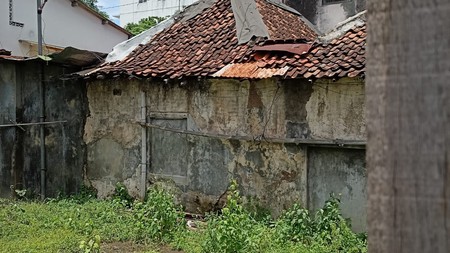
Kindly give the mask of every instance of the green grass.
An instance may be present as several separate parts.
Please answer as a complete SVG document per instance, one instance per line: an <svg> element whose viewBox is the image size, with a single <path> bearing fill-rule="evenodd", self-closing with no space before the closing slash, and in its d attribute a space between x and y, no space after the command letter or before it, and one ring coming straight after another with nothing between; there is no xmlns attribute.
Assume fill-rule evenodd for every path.
<svg viewBox="0 0 450 253"><path fill-rule="evenodd" d="M89 240L92 236L99 235L102 241L106 242L111 241L122 241L140 239L134 228L129 224L133 224L133 214L122 207L110 201L103 201L91 200L82 204L69 200L61 200L44 203L34 202L3 202L0 206L0 246L0 252L77 252L79 244L83 240Z"/></svg>
<svg viewBox="0 0 450 253"><path fill-rule="evenodd" d="M221 214L209 214L206 224L202 223L196 231L187 230L181 208L173 203L173 197L162 191L155 189L149 191L146 202L139 202L131 200L122 187L118 188L118 196L110 200L97 200L86 194L65 199L51 200L45 202L0 200L0 252L100 252L97 246L79 248L83 240L85 245L93 245L99 237L101 245L106 246L116 244L132 247L139 245L139 250L150 253L161 252L171 252L168 247L181 250L187 253L234 252L260 252L331 253L367 253L366 235L353 233L347 221L341 216L338 199L332 198L316 214L311 214L297 205L288 210L276 221L243 207L236 184L232 184L226 205Z"/></svg>

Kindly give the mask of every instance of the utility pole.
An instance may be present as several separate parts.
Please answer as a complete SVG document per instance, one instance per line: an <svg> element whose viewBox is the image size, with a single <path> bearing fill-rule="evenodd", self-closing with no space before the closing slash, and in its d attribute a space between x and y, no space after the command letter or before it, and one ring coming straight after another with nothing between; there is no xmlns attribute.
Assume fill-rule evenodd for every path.
<svg viewBox="0 0 450 253"><path fill-rule="evenodd" d="M450 70L450 34L448 30L450 26L450 5L449 0L426 1L422 0L380 0L367 2L368 7L367 76L366 93L368 142L367 149L368 187L368 244L370 253L450 253Z"/></svg>
<svg viewBox="0 0 450 253"><path fill-rule="evenodd" d="M40 157L41 161L40 172L40 191L41 199L44 200L46 196L46 160L45 137L45 125L43 124L45 121L45 90L44 63L40 62L40 107L40 123L41 121L40 130ZM47 0L44 0L43 4L41 0L37 0L37 15L38 37L38 56L41 56L43 54L42 45L42 11Z"/></svg>

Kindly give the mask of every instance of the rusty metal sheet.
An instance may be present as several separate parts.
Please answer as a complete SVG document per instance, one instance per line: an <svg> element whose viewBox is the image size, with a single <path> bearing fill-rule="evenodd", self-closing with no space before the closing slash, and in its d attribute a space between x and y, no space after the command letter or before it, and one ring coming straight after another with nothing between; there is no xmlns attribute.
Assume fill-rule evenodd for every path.
<svg viewBox="0 0 450 253"><path fill-rule="evenodd" d="M255 46L254 49L256 51L273 51L288 52L300 55L308 53L312 45L311 44L303 43L296 43L294 44L275 44L271 45Z"/></svg>
<svg viewBox="0 0 450 253"><path fill-rule="evenodd" d="M282 76L288 71L289 67L277 68L263 68L259 67L257 61L252 63L247 63L229 64L224 67L220 70L213 74L213 77L241 78L251 78L258 79L269 78L275 76Z"/></svg>

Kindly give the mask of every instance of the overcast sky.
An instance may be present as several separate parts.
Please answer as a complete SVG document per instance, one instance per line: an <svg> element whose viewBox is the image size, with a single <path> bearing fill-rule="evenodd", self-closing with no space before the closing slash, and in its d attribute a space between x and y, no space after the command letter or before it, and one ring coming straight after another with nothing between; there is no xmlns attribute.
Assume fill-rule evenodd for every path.
<svg viewBox="0 0 450 253"><path fill-rule="evenodd" d="M119 7L115 7L114 6L116 6L120 5L120 4L119 0L98 0L98 6L101 10L107 12L110 17L111 20L118 24L119 24L119 20L113 16L118 16L120 12L120 8ZM110 7L114 7L112 8Z"/></svg>

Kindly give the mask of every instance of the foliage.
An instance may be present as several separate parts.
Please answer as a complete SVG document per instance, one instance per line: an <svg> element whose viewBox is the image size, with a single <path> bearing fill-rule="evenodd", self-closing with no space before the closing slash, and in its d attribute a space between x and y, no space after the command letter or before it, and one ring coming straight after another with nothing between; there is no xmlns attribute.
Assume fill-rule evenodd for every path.
<svg viewBox="0 0 450 253"><path fill-rule="evenodd" d="M84 240L80 242L80 244L79 248L85 253L99 253L100 251L100 236L98 235L96 235L92 238L91 238L87 241Z"/></svg>
<svg viewBox="0 0 450 253"><path fill-rule="evenodd" d="M114 195L113 196L113 200L117 203L121 204L122 206L130 208L133 204L133 199L129 194L127 188L121 183L117 183L115 189Z"/></svg>
<svg viewBox="0 0 450 253"><path fill-rule="evenodd" d="M137 35L146 30L158 24L166 18L162 17L158 17L152 16L150 17L145 18L141 19L138 23L128 23L124 28L131 33L132 33L133 36Z"/></svg>
<svg viewBox="0 0 450 253"><path fill-rule="evenodd" d="M140 202L135 203L133 207L134 211L135 224L134 225L138 231L139 234L143 234L146 238L162 240L172 238L173 234L179 229L184 228L184 218L180 206L175 205L173 197L164 191L156 188L153 188L148 191L146 201L142 203Z"/></svg>
<svg viewBox="0 0 450 253"><path fill-rule="evenodd" d="M342 217L339 206L340 200L331 194L329 201L328 199L323 208L318 210L313 219L307 210L302 208L297 203L283 214L277 222L275 227L278 232L279 236L278 240L284 242L288 241L297 242L310 246L310 248L321 249L330 252L349 252L358 253L367 251L367 243L365 234L355 234L351 229L350 223Z"/></svg>
<svg viewBox="0 0 450 253"><path fill-rule="evenodd" d="M157 243L168 243L174 247L188 253L213 252L257 252L336 253L367 253L367 239L365 234L356 234L350 228L349 222L341 216L338 199L332 196L321 209L312 214L297 204L284 212L275 222L269 218L267 211L255 204L250 205L250 210L245 209L236 184L233 180L230 187L226 205L221 213L210 214L207 219L207 225L199 226L193 231L186 229L181 207L173 203L173 196L158 188L150 189L145 202L133 201L123 185L118 185L115 198L108 200L97 200L93 191L88 188L82 188L80 195L62 199L53 199L43 202L0 200L0 252L99 252L102 243L129 241L148 244ZM147 252L157 252L154 244Z"/></svg>
<svg viewBox="0 0 450 253"><path fill-rule="evenodd" d="M108 19L109 19L109 15L105 12L100 10L100 8L98 6L98 0L82 0L82 2L83 2L92 9L104 17Z"/></svg>
<svg viewBox="0 0 450 253"><path fill-rule="evenodd" d="M131 209L114 200L97 200L90 194L86 195L87 191L83 192L82 196L74 196L64 199L51 199L45 202L4 201L0 201L0 252L80 252L97 252L101 237L103 242L126 241L140 242L163 238L171 238L171 234L183 227L181 214L178 207L173 204L172 197L161 191L149 191L149 198L143 203L135 201Z"/></svg>
<svg viewBox="0 0 450 253"><path fill-rule="evenodd" d="M95 200L97 197L97 190L94 188L89 186L83 185L80 188L80 189L77 194L70 196L67 198L76 203L81 203L79 204L85 203L89 201ZM64 196L61 196L57 199L62 200L66 199L65 198Z"/></svg>
<svg viewBox="0 0 450 253"><path fill-rule="evenodd" d="M208 225L206 233L206 239L203 246L203 252L254 252L258 244L260 231L262 227L250 214L241 204L241 200L236 181L232 181L227 198L226 204L222 211L222 215L211 215L208 221Z"/></svg>

